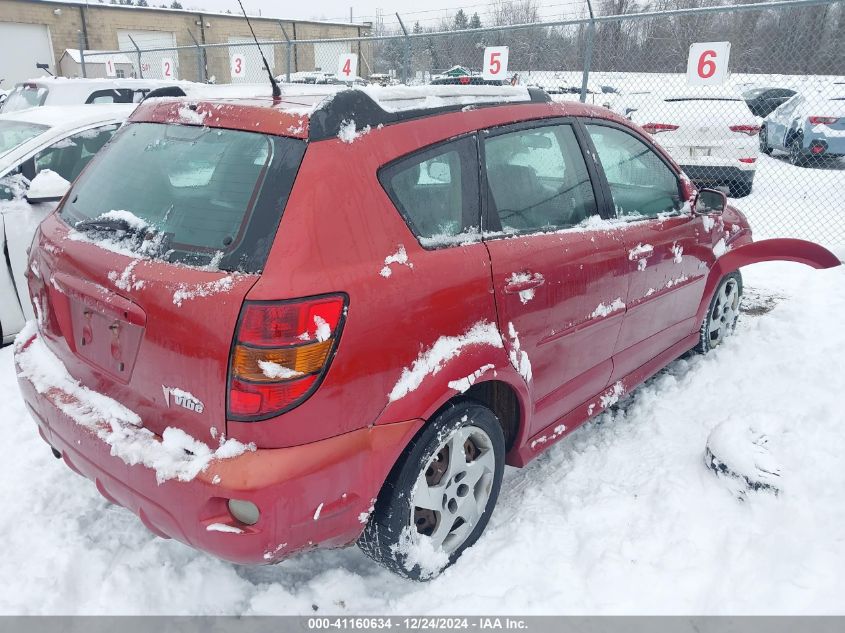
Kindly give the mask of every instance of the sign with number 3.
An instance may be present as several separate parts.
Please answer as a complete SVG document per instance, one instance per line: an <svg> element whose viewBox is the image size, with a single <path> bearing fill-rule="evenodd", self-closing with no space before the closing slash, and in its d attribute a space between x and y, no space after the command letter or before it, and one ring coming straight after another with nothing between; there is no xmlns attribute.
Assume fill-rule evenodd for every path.
<svg viewBox="0 0 845 633"><path fill-rule="evenodd" d="M230 55L230 74L232 78L243 78L246 74L246 60L244 55L238 53Z"/></svg>
<svg viewBox="0 0 845 633"><path fill-rule="evenodd" d="M484 54L483 69L482 76L484 80L503 80L507 78L508 56L509 48L506 46L485 47Z"/></svg>
<svg viewBox="0 0 845 633"><path fill-rule="evenodd" d="M687 85L722 85L727 79L730 50L731 42L711 42L707 43L693 43L690 47L687 70Z"/></svg>

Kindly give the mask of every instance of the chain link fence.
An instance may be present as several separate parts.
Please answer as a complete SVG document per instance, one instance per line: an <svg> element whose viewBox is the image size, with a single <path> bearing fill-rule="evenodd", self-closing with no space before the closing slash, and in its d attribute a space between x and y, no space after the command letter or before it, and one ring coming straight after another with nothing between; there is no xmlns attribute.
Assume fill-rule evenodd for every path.
<svg viewBox="0 0 845 633"><path fill-rule="evenodd" d="M554 101L580 101L609 108L643 126L668 151L698 185L721 189L748 215L758 235L803 237L831 244L845 244L845 0L789 0L772 3L741 2L728 6L708 6L700 0L663 0L654 5L662 10L643 11L631 0L584 0L583 6L567 5L572 18L539 22L536 0L495 0L489 14L495 25L463 30L427 28L415 22L409 30L398 15L395 29L376 24L375 34L364 38L292 41L280 26L280 39L259 43L273 72L282 83L337 83L338 60L346 53L358 54L357 75L346 83L369 84L484 83L482 68L485 47L508 46L509 54L506 83L544 88ZM251 40L226 44L86 53L83 64L90 76L104 76L100 69L119 54L125 76L221 83L253 83L267 81L259 49ZM720 85L695 86L687 82L687 65L693 43L729 42L729 75ZM705 77L715 59L708 47L693 62L693 71Z"/></svg>

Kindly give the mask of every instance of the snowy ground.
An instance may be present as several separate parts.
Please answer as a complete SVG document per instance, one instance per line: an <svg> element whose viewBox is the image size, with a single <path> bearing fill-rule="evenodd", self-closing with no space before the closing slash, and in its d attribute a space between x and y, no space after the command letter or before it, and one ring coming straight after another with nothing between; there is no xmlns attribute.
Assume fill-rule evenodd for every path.
<svg viewBox="0 0 845 633"><path fill-rule="evenodd" d="M746 269L750 301L737 335L711 356L680 359L610 412L584 427L523 470L509 470L496 512L482 540L442 577L425 585L403 581L373 565L357 549L309 553L274 567L246 568L231 565L150 534L132 514L102 499L91 484L54 459L37 434L17 393L9 347L0 351L0 433L5 446L0 498L4 555L0 559L0 613L315 613L593 613L843 613L841 590L845 577L845 415L841 398L845 381L845 328L845 268L817 272L794 264L774 263ZM754 492L742 503L703 465L702 452L710 429L729 418L779 420L787 428L780 455L784 493L778 497Z"/></svg>

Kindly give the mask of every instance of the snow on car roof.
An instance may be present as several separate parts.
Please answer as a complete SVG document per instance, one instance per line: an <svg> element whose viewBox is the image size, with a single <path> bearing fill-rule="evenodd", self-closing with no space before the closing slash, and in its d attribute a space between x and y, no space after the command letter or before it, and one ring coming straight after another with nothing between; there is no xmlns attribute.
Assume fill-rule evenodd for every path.
<svg viewBox="0 0 845 633"><path fill-rule="evenodd" d="M138 104L91 104L89 105L63 106L46 106L17 111L6 114L0 114L0 120L12 120L45 125L52 127L62 127L71 128L102 121L127 119Z"/></svg>
<svg viewBox="0 0 845 633"><path fill-rule="evenodd" d="M103 51L93 50L85 50L84 53L88 59L85 63L104 63L105 58ZM133 62L128 55L120 53L107 53L108 58L112 59L115 64L125 64L132 65ZM75 63L82 63L82 56L79 49L73 49L69 48L64 51Z"/></svg>

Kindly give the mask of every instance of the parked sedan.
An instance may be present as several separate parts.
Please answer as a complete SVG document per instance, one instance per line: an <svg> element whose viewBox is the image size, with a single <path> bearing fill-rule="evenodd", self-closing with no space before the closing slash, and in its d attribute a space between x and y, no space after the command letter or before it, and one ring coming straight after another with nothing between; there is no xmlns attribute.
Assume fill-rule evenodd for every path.
<svg viewBox="0 0 845 633"><path fill-rule="evenodd" d="M645 98L628 115L631 120L638 123L664 147L697 185L726 188L733 197L747 196L752 190L758 152L755 137L760 129L757 120L741 97L734 92L707 89L685 91L658 98Z"/></svg>
<svg viewBox="0 0 845 633"><path fill-rule="evenodd" d="M53 209L68 187L94 155L110 138L135 107L131 104L63 107L52 106L0 115L0 252L6 252L7 256L0 265L0 338L4 344L9 342L32 314L31 303L26 297L25 269L26 253L36 226ZM15 289L25 294L20 298Z"/></svg>
<svg viewBox="0 0 845 633"><path fill-rule="evenodd" d="M788 152L790 161L794 165L806 165L824 157L845 156L845 92L829 93L797 94L769 115L764 121L760 131L759 146L762 152L770 155L774 149Z"/></svg>

